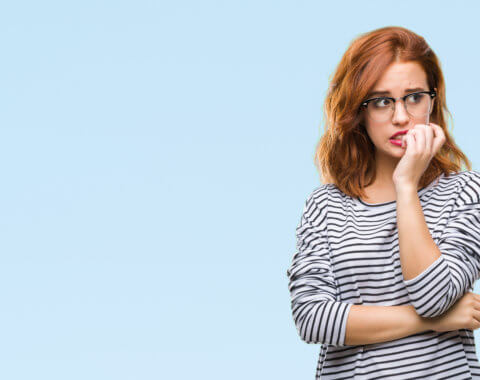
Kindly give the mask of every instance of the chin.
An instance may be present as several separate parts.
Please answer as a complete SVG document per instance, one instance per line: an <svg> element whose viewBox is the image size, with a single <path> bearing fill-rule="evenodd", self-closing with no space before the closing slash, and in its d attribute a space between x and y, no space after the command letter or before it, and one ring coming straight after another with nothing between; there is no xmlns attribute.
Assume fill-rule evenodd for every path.
<svg viewBox="0 0 480 380"><path fill-rule="evenodd" d="M383 153L388 156L397 158L401 158L404 154L406 149L398 146L393 145L389 140L387 143L388 145L387 149L383 150Z"/></svg>
<svg viewBox="0 0 480 380"><path fill-rule="evenodd" d="M391 150L390 149L389 154L394 157L401 158L404 154L406 149L399 147L396 149ZM395 146L394 148L396 148Z"/></svg>

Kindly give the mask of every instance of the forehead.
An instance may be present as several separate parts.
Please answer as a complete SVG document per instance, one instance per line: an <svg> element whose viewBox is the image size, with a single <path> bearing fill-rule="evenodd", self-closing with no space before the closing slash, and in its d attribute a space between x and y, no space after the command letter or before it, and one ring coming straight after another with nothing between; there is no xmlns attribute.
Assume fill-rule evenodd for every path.
<svg viewBox="0 0 480 380"><path fill-rule="evenodd" d="M420 64L416 62L394 62L388 67L375 84L369 93L376 92L380 92L403 95L406 89L420 88L428 91L427 84L427 77L425 72Z"/></svg>

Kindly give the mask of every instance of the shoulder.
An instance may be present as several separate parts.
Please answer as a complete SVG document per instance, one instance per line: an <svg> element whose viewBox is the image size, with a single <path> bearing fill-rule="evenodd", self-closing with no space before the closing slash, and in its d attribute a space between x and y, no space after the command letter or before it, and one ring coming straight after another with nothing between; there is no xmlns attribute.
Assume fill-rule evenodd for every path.
<svg viewBox="0 0 480 380"><path fill-rule="evenodd" d="M305 203L305 208L312 209L312 208L321 209L325 207L328 196L328 194L331 184L323 184L313 189L307 196Z"/></svg>
<svg viewBox="0 0 480 380"><path fill-rule="evenodd" d="M318 226L322 224L321 223L325 218L327 207L328 192L331 184L323 184L318 186L308 193L304 202L303 211L302 213L301 224L307 223Z"/></svg>
<svg viewBox="0 0 480 380"><path fill-rule="evenodd" d="M455 173L451 173L449 176L455 185L455 188L458 193L458 204L463 204L480 203L480 172L475 170L467 170L461 172Z"/></svg>
<svg viewBox="0 0 480 380"><path fill-rule="evenodd" d="M459 178L465 181L472 180L476 180L477 182L480 178L480 172L476 170L467 170L456 173L454 172L449 174L452 176L453 175L454 177Z"/></svg>
<svg viewBox="0 0 480 380"><path fill-rule="evenodd" d="M480 203L480 172L473 170L468 171L464 172L464 176L465 180L464 187L462 192L465 203Z"/></svg>

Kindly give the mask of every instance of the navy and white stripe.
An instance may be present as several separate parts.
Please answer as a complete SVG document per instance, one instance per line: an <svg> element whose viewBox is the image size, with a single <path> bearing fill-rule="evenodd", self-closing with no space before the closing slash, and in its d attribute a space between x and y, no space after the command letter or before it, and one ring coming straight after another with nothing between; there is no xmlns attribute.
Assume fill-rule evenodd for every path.
<svg viewBox="0 0 480 380"><path fill-rule="evenodd" d="M381 379L432 378L480 379L480 364L476 355L473 330L464 329L440 333L428 331L388 342L356 346L345 345L346 323L352 304L393 306L412 304L419 315L426 317L441 315L468 291L473 291L474 282L480 278L480 173L476 171L465 171L440 177L418 192L424 215L432 237L442 253L441 257L413 279L404 280L400 263L395 201L373 204L346 195L333 184L322 185L315 189L306 200L300 221L296 229L297 247L290 266L287 270L293 319L300 338L307 343L321 345L315 379Z"/></svg>
<svg viewBox="0 0 480 380"><path fill-rule="evenodd" d="M296 230L297 242L297 251L294 256L292 266L286 271L290 279L289 289L292 297L292 310L297 329L302 339L308 343L324 343L338 345L344 345L347 313L352 305L337 301L337 288L329 261L329 248L321 227L326 215L326 208L317 208L311 197L305 205L301 221Z"/></svg>

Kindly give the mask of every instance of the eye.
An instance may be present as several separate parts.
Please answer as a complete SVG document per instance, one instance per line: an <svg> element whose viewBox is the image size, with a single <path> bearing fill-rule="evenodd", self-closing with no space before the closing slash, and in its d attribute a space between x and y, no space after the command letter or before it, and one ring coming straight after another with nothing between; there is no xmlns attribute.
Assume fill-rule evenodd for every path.
<svg viewBox="0 0 480 380"><path fill-rule="evenodd" d="M417 104L424 100L426 96L426 94L420 93L414 93L407 96L406 101L411 104Z"/></svg>
<svg viewBox="0 0 480 380"><path fill-rule="evenodd" d="M379 98L375 100L374 100L371 102L370 102L373 106L375 108L384 108L389 106L391 102L392 101L388 98Z"/></svg>

